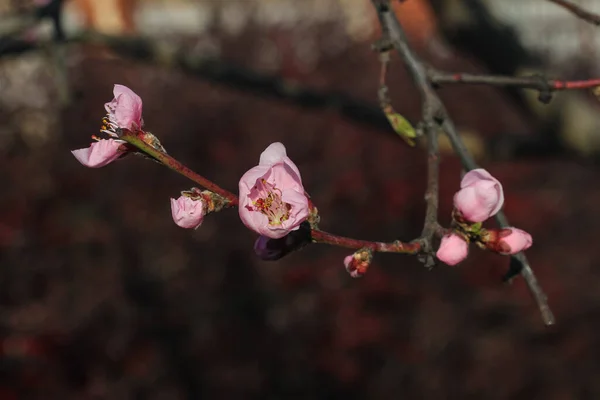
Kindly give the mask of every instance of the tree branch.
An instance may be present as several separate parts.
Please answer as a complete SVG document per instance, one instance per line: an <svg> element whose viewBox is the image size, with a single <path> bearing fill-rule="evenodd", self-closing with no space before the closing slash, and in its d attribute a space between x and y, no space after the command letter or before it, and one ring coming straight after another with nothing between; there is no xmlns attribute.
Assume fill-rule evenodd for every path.
<svg viewBox="0 0 600 400"><path fill-rule="evenodd" d="M316 229L311 229L311 236L314 242L326 244L353 249L367 248L373 251L380 252L389 252L407 254L416 254L422 250L421 244L418 240L407 243L399 241L395 241L387 243L354 239L340 236Z"/></svg>
<svg viewBox="0 0 600 400"><path fill-rule="evenodd" d="M232 207L238 205L238 196L227 190L219 186L213 182L195 172L177 160L166 153L152 146L142 139L139 135L145 133L141 130L138 134L128 130L122 130L122 134L119 138L134 146L144 153L168 168L186 177L204 188L209 190L219 195L228 201L226 207Z"/></svg>
<svg viewBox="0 0 600 400"><path fill-rule="evenodd" d="M578 18L595 25L600 27L600 15L590 12L571 2L567 0L547 0L562 7L578 17Z"/></svg>
<svg viewBox="0 0 600 400"><path fill-rule="evenodd" d="M519 77L492 75L485 75L462 73L452 73L430 68L428 71L429 80L434 84L438 85L449 84L469 84L495 86L502 86L515 87L525 89L531 89L541 91L554 91L584 89L590 89L600 86L600 79L593 79L577 81L570 81L547 79L540 75L536 75Z"/></svg>
<svg viewBox="0 0 600 400"><path fill-rule="evenodd" d="M456 153L460 158L466 170L470 170L478 167L474 160L466 148L440 99L435 91L424 64L410 48L402 27L390 6L389 0L371 0L376 10L382 27L383 37L389 39L394 48L398 51L414 82L421 93L424 102L423 113L429 140L436 138L434 130L440 126L448 136ZM519 253L515 257L522 265L521 274L524 278L539 307L544 323L548 325L554 324L554 317L548 305L547 298L539 284L532 269L523 254ZM508 222L503 213L497 213L497 219L501 226L507 226ZM433 214L434 206L437 214L437 201L432 204L428 202L428 209L427 214ZM428 191L434 177L429 170L428 177ZM430 157L429 167L437 166L437 161L433 162ZM430 156L435 150L430 142L429 149ZM430 126L433 120L438 126Z"/></svg>
<svg viewBox="0 0 600 400"><path fill-rule="evenodd" d="M158 146L154 146L150 144L144 139L144 135L148 135L144 131L134 132L125 129L121 129L119 138L149 157L170 169L186 177L204 188L209 190L227 200L225 207L234 207L239 206L238 196L192 170L173 157L169 155ZM422 240L418 239L407 243L398 240L388 243L363 240L350 238L336 235L322 231L316 228L310 228L310 236L313 242L354 249L367 248L375 252L389 252L407 254L414 254L419 253L422 249ZM433 231L432 235L437 233L437 231ZM437 210L437 200L436 202L436 212Z"/></svg>
<svg viewBox="0 0 600 400"><path fill-rule="evenodd" d="M389 3L373 0L374 4L378 10L377 14L382 28L382 43L391 45L400 55L406 66L422 97L423 126L428 142L428 182L425 197L427 204L426 214L422 236L423 248L425 255L424 263L427 267L431 267L436 263L432 253L432 239L439 226L437 218L439 197L438 195L439 163L438 132L440 111L444 112L443 106L429 81L426 69L423 64L409 46L404 33L394 15L390 12ZM383 78L380 83L383 84Z"/></svg>

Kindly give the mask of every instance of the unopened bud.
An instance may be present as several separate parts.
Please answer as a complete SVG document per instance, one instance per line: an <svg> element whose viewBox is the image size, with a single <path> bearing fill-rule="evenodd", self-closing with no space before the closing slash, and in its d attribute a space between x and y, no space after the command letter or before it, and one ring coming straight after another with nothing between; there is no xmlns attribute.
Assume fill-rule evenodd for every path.
<svg viewBox="0 0 600 400"><path fill-rule="evenodd" d="M255 252L262 260L269 261L273 261L278 260L292 252L300 249L311 242L310 229L310 225L305 221L297 230L292 231L282 238L275 239L260 235L255 242L254 247Z"/></svg>
<svg viewBox="0 0 600 400"><path fill-rule="evenodd" d="M532 246L532 238L530 234L518 228L511 227L498 230L486 230L486 235L481 236L481 239L487 249L506 255L518 253L527 249Z"/></svg>
<svg viewBox="0 0 600 400"><path fill-rule="evenodd" d="M347 271L353 278L358 278L363 276L367 271L370 264L372 260L372 251L367 248L363 248L355 252L355 253L344 258L344 264Z"/></svg>

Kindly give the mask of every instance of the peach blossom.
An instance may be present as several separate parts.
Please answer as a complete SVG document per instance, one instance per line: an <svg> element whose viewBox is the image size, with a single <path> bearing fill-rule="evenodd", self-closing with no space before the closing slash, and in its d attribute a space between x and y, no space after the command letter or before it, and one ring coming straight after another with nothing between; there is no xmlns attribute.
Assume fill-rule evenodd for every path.
<svg viewBox="0 0 600 400"><path fill-rule="evenodd" d="M298 229L300 224L307 219L309 212L308 200L303 187L300 173L296 165L287 157L286 150L283 144L277 142L272 144L261 154L258 166L252 168L243 175L239 182L239 214L242 221L247 227L261 235L275 239L283 237L290 232Z"/></svg>

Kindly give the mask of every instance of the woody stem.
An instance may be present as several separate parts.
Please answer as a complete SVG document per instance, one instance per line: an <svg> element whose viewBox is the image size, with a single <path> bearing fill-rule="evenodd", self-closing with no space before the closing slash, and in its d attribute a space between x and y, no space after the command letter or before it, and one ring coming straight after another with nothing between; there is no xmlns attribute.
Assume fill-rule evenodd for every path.
<svg viewBox="0 0 600 400"><path fill-rule="evenodd" d="M219 195L227 200L225 207L233 207L238 205L238 196L231 192L219 186L213 182L195 172L174 158L162 151L157 149L144 141L141 136L143 131L136 133L126 130L122 130L122 134L119 138L127 142L149 156L158 161L170 169L186 177L204 188L213 192Z"/></svg>

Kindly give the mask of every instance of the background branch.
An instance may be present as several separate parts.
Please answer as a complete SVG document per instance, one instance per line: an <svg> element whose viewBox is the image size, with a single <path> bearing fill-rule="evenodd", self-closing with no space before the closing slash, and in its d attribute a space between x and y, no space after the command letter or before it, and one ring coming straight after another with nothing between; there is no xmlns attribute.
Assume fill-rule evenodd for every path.
<svg viewBox="0 0 600 400"><path fill-rule="evenodd" d="M525 76L519 77L495 75L487 75L463 73L452 73L430 68L428 71L429 80L436 85L449 84L468 84L498 86L511 87L536 90L542 92L549 92L566 90L591 89L600 86L600 79L594 79L575 81L566 81L562 80L548 79L540 75Z"/></svg>
<svg viewBox="0 0 600 400"><path fill-rule="evenodd" d="M600 27L600 15L590 12L571 2L567 0L547 0L562 7L569 11L579 18L585 21Z"/></svg>
<svg viewBox="0 0 600 400"><path fill-rule="evenodd" d="M402 27L392 9L388 0L372 0L377 12L382 28L384 38L389 38L394 48L398 51L421 94L424 100L423 114L426 125L430 127L427 131L428 138L435 138L430 126L427 122L433 120L440 125L449 138L455 151L460 158L465 169L469 170L479 168L466 148L446 110L434 89L433 84L429 79L426 68L409 46ZM554 324L554 317L547 302L547 298L527 260L524 254L520 253L514 256L522 265L521 273L534 297L542 315L544 323L548 325ZM501 211L496 217L500 225L504 227L508 226L508 221ZM428 213L432 205L428 203Z"/></svg>

